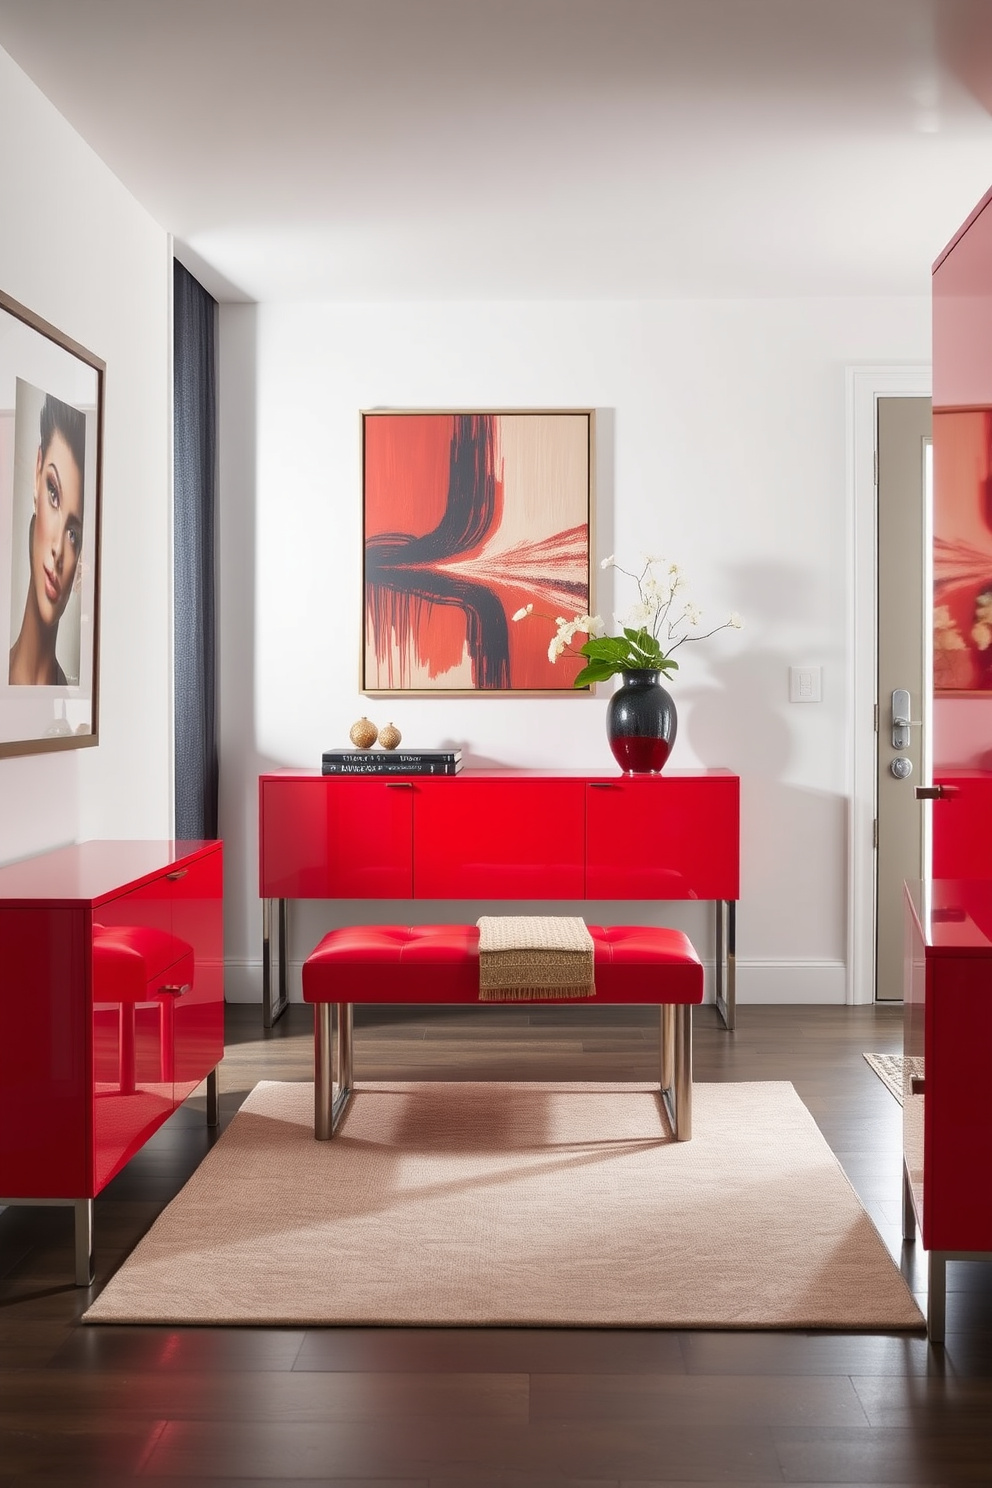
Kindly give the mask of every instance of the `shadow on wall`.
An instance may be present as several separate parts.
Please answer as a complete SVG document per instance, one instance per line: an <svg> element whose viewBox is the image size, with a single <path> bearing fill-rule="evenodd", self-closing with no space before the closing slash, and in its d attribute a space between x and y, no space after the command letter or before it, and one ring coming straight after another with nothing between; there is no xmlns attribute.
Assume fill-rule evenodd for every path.
<svg viewBox="0 0 992 1488"><path fill-rule="evenodd" d="M713 585L744 617L745 631L725 633L707 645L708 680L697 686L677 687L678 702L685 704L686 734L697 757L708 765L725 764L746 778L779 779L800 761L802 729L813 724L836 731L837 759L846 754L845 711L839 680L827 678L823 703L804 705L789 704L789 666L838 657L843 643L823 633L823 579L814 569L790 565L754 564L728 569L726 579ZM711 606L703 622L719 621ZM811 648L805 636L822 636ZM786 650L782 636L794 638ZM774 636L774 645L762 644Z"/></svg>

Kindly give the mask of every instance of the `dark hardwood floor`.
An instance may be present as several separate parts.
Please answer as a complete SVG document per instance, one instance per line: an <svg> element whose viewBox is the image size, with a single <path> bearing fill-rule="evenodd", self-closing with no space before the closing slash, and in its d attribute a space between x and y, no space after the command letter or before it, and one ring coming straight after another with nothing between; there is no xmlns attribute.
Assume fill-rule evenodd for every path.
<svg viewBox="0 0 992 1488"><path fill-rule="evenodd" d="M992 1484L992 1263L950 1265L946 1348L932 1349L922 1336L826 1333L458 1329L189 1329L85 1326L78 1321L92 1293L73 1287L70 1211L15 1207L0 1214L0 1488L117 1485L146 1479L162 1488L333 1485L337 1488L542 1488L546 1485L625 1488L686 1484L929 1485ZM863 1051L900 1051L901 1008L743 1006L736 1033L727 1034L710 1006L694 1010L695 1076L698 1081L792 1080L895 1254L900 1257L900 1107L861 1057ZM380 1010L357 1018L356 1077L652 1079L656 1067L655 1016L650 1010L552 1009ZM96 1201L98 1289L216 1139L205 1127L203 1097L194 1097ZM258 1078L310 1079L312 1050L310 1012L294 1006L266 1036L257 1007L228 1007L228 1051L221 1072L223 1126ZM922 1302L926 1254L908 1246L902 1264ZM725 1214L726 1265L734 1265L734 1214Z"/></svg>

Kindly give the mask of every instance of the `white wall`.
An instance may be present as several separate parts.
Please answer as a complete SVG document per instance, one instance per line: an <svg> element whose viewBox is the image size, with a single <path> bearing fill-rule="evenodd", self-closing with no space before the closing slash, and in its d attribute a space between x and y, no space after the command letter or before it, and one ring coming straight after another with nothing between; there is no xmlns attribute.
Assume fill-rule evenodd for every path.
<svg viewBox="0 0 992 1488"><path fill-rule="evenodd" d="M605 469L598 494L596 552L634 565L645 552L661 551L687 568L692 596L711 617L739 609L747 627L684 650L674 687L681 717L672 768L725 765L742 775L742 894L739 916L739 997L746 1001L844 1001L845 994L848 811L850 791L851 560L845 439L845 369L852 364L927 362L931 310L924 300L224 307L221 319L221 830L227 842L229 996L255 998L260 984L260 910L257 895L257 774L271 766L318 766L321 750L342 742L359 714L395 721L409 741L461 740L470 761L539 766L612 767L603 732L607 690L594 699L364 699L358 691L361 594L360 409L371 407L593 407L599 409ZM302 906L293 915L291 956L296 966L329 924L396 916L374 905ZM641 906L604 906L603 916L679 923L709 947L709 914L700 906ZM787 700L789 664L823 666L823 703L794 705ZM466 906L429 904L412 918L465 918Z"/></svg>
<svg viewBox="0 0 992 1488"><path fill-rule="evenodd" d="M171 272L168 238L4 52L0 53L0 197L3 227L0 237L0 284L5 292L106 361L106 381L101 564L99 745L77 751L0 759L0 861L8 861L70 841L96 837L167 837L171 835L171 452L169 303ZM10 534L0 534L1 551Z"/></svg>

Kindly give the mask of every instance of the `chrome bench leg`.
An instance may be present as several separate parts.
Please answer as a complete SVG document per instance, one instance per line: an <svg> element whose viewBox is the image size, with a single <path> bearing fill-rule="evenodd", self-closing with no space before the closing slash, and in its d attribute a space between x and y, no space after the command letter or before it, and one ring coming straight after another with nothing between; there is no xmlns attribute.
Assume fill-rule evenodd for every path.
<svg viewBox="0 0 992 1488"><path fill-rule="evenodd" d="M688 1004L663 1004L660 1009L660 1085L663 1102L676 1140L686 1141L692 1138L692 1011Z"/></svg>
<svg viewBox="0 0 992 1488"><path fill-rule="evenodd" d="M315 1019L314 1038L314 1134L316 1140L330 1140L338 1125L352 1090L353 1012L352 1004L337 1004L338 1037L337 1042L338 1094L334 1096L332 1052L333 1048L333 1005L327 1001L314 1004Z"/></svg>

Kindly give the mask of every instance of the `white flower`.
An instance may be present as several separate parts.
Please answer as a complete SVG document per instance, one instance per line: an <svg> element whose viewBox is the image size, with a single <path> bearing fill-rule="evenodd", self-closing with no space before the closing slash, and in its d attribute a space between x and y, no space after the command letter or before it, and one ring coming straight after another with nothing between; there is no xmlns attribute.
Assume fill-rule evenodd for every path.
<svg viewBox="0 0 992 1488"><path fill-rule="evenodd" d="M967 645L953 619L947 605L935 606L933 617L934 625L934 646L937 651L967 650Z"/></svg>
<svg viewBox="0 0 992 1488"><path fill-rule="evenodd" d="M973 640L980 651L986 651L992 643L992 626L984 622L974 626L971 633Z"/></svg>
<svg viewBox="0 0 992 1488"><path fill-rule="evenodd" d="M627 628L638 629L646 625L653 619L655 612L655 606L642 601L631 608L624 623Z"/></svg>
<svg viewBox="0 0 992 1488"><path fill-rule="evenodd" d="M577 629L592 637L600 637L605 635L605 626L601 616L586 615L577 617Z"/></svg>
<svg viewBox="0 0 992 1488"><path fill-rule="evenodd" d="M742 629L743 621L735 611L722 624L699 630L703 610L693 602L675 596L688 585L679 565L651 554L633 571L621 566L612 554L600 561L603 569L614 568L637 588L635 601L626 615L613 614L609 630L600 615L578 614L569 619L559 615L554 622L555 632L548 646L548 658L553 664L562 656L589 663L576 674L587 686L589 670L598 675L614 675L632 665L645 666L645 658L653 658L665 667L678 667L672 656L685 642L703 640L726 628ZM989 614L976 610L974 622L979 643L992 649L992 585L988 593ZM519 621L534 612L534 605L527 604L512 617Z"/></svg>

